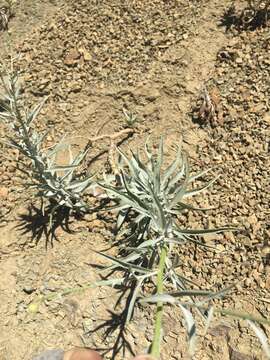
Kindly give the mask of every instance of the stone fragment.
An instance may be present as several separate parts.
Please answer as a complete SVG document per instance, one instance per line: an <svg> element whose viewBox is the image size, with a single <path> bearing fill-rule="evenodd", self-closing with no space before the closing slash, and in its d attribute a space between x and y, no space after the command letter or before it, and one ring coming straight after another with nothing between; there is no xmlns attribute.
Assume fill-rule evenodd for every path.
<svg viewBox="0 0 270 360"><path fill-rule="evenodd" d="M1 188L0 186L0 199L6 199L8 195L9 192L7 187L2 186Z"/></svg>
<svg viewBox="0 0 270 360"><path fill-rule="evenodd" d="M80 52L76 49L73 49L69 51L64 60L64 64L70 66L75 65L77 63L81 56Z"/></svg>

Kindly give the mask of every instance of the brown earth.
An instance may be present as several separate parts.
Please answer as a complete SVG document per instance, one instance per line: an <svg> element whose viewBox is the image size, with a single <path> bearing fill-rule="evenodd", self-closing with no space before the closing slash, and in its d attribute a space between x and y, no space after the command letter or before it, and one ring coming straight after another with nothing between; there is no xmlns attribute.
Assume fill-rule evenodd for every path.
<svg viewBox="0 0 270 360"><path fill-rule="evenodd" d="M49 95L37 126L41 129L54 125L50 141L57 140L65 134L78 146L83 146L88 139L97 135L118 132L126 127L122 109L127 109L138 116L134 134L123 142L123 148L142 146L149 134L154 140L164 133L169 157L174 155L173 145L182 138L184 147L188 152L194 169L212 168L222 175L208 194L198 198L198 203L204 207L210 205L218 208L205 214L190 213L185 220L189 227L212 227L227 224L237 225L242 231L205 238L206 243L217 248L216 254L192 247L179 250L183 275L196 281L204 289L219 290L237 282L236 288L221 302L222 306L269 318L270 303L269 192L270 92L269 27L238 32L234 27L226 31L224 14L232 2L215 0L171 1L71 0L66 2L22 0L14 5L14 14L9 23L9 31L0 33L0 57L20 55L14 65L20 69L24 94L28 102L34 104ZM150 345L153 332L153 313L151 308L136 309L133 320L128 326L124 334L121 330L121 312L123 301L115 308L120 292L109 288L90 289L64 296L60 293L67 288L76 288L93 282L98 279L97 269L90 265L104 263L91 249L102 250L108 248L113 236L114 218L89 215L83 220L72 219L69 232L59 227L56 232L57 239L47 244L38 215L33 207L29 210L31 202L22 185L22 179L16 168L16 153L4 149L0 158L1 179L0 194L1 209L0 268L0 360L27 360L45 349L84 346L100 349L106 359L131 359L131 353L145 352ZM207 335L200 331L198 352L194 359L217 359L232 360L265 359L258 340L249 330L245 322L224 318L213 323ZM187 359L186 337L181 315L177 309L168 307L165 318L161 359ZM107 152L109 145L106 139L95 143L87 161L91 171L102 173L108 166ZM214 114L203 119L197 118L203 101L199 97L206 85L214 107ZM58 295L42 304L35 315L27 311L28 305L40 295ZM238 7L244 6L244 1L236 1ZM263 326L268 337L270 328ZM4 138L6 131L2 126L1 133Z"/></svg>

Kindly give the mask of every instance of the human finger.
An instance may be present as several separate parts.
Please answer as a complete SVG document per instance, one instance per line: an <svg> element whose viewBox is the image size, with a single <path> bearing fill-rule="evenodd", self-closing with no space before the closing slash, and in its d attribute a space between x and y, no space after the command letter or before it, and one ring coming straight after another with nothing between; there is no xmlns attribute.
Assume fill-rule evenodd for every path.
<svg viewBox="0 0 270 360"><path fill-rule="evenodd" d="M63 360L102 360L102 358L96 351L88 349L82 348L76 348L65 352L64 355Z"/></svg>

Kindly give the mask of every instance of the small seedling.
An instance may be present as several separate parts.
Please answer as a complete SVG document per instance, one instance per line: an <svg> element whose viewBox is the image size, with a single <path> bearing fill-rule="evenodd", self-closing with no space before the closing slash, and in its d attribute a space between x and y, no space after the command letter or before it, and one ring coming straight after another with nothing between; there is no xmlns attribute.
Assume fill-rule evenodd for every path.
<svg viewBox="0 0 270 360"><path fill-rule="evenodd" d="M138 120L137 115L135 115L131 112L130 112L124 108L123 107L123 112L125 117L125 121L128 127L132 128Z"/></svg>

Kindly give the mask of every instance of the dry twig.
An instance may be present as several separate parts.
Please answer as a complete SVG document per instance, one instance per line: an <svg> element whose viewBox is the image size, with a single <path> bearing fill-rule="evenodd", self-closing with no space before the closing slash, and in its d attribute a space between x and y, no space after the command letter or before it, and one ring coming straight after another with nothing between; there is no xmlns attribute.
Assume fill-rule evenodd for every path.
<svg viewBox="0 0 270 360"><path fill-rule="evenodd" d="M107 138L110 140L110 146L108 150L108 161L111 168L111 169L115 175L119 172L118 171L115 160L115 147L116 149L115 140L118 138L122 136L128 136L133 133L134 133L134 129L127 128L115 133L111 134L109 134L99 135L89 139L90 143Z"/></svg>
<svg viewBox="0 0 270 360"><path fill-rule="evenodd" d="M199 117L204 121L206 121L215 122L216 118L216 109L214 104L206 88L207 87L204 87L202 96L203 100L202 104L199 111Z"/></svg>

